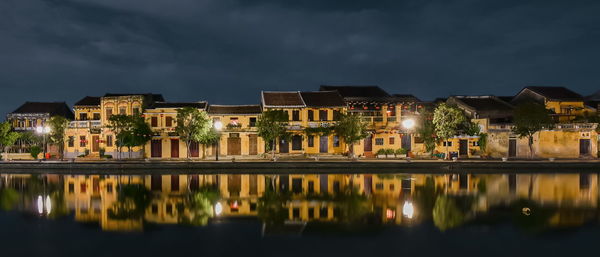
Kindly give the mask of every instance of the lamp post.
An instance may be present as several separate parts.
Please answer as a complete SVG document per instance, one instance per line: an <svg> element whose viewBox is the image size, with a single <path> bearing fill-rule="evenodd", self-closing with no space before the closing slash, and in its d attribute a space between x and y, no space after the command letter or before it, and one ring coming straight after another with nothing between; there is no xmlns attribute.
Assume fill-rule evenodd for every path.
<svg viewBox="0 0 600 257"><path fill-rule="evenodd" d="M222 128L222 124L220 120L218 120L213 123L214 130L215 129L219 135L217 142L216 157L216 161L220 160L219 159L220 145L220 132Z"/></svg>
<svg viewBox="0 0 600 257"><path fill-rule="evenodd" d="M46 159L47 147L46 140L46 136L51 130L49 126L38 126L37 128L36 126L36 131L38 134L42 134L43 138L43 157L44 161Z"/></svg>

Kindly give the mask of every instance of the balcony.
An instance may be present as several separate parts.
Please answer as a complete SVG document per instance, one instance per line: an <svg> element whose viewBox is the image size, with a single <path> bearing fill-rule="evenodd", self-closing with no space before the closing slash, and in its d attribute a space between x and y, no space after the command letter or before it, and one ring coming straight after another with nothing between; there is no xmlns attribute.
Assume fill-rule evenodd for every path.
<svg viewBox="0 0 600 257"><path fill-rule="evenodd" d="M99 120L89 120L85 121L70 121L68 127L71 128L100 128L101 126L101 121Z"/></svg>
<svg viewBox="0 0 600 257"><path fill-rule="evenodd" d="M556 124L556 129L573 130L586 130L595 129L597 125L598 124L592 123L559 123L561 124Z"/></svg>
<svg viewBox="0 0 600 257"><path fill-rule="evenodd" d="M323 127L331 127L335 125L335 121L316 121L312 122L308 122L308 127L312 128Z"/></svg>

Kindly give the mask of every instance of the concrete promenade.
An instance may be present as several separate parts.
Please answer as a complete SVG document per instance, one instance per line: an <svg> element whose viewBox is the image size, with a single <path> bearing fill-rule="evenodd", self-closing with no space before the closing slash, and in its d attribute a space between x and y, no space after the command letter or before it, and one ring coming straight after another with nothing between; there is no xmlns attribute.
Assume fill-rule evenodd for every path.
<svg viewBox="0 0 600 257"><path fill-rule="evenodd" d="M267 173L490 173L571 172L600 172L600 160L582 160L578 159L568 160L511 160L507 161L497 160L462 160L456 161L424 160L367 159L352 161L343 159L321 160L280 160L276 162L265 160L246 160L234 162L230 160L216 161L152 161L136 160L82 161L73 162L67 161L20 161L0 162L0 173L104 173L108 174L129 173Z"/></svg>

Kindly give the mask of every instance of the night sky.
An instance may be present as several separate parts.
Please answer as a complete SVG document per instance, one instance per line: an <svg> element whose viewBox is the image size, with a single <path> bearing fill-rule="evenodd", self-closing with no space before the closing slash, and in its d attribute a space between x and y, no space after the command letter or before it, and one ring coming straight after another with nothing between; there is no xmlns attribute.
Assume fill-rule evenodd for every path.
<svg viewBox="0 0 600 257"><path fill-rule="evenodd" d="M66 101L70 105L86 95L102 95L107 92L118 93L160 92L170 101L192 101L207 100L212 103L231 104L260 103L259 90L317 90L320 84L362 84L379 85L390 93L411 93L425 100L453 94L480 94L513 95L526 85L555 85L566 86L584 95L600 90L600 1L505 0L501 1L398 0L384 1L264 0L258 1L222 0L0 0L0 115L10 112L26 101Z"/></svg>

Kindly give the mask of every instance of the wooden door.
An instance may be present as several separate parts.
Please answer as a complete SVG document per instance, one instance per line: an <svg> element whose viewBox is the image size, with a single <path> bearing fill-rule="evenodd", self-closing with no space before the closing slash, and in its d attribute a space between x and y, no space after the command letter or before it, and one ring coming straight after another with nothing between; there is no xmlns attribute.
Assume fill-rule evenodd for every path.
<svg viewBox="0 0 600 257"><path fill-rule="evenodd" d="M459 140L459 156L467 156L468 154L468 140Z"/></svg>
<svg viewBox="0 0 600 257"><path fill-rule="evenodd" d="M406 150L409 151L411 151L412 142L411 141L411 135L409 134L403 134L401 140L401 147Z"/></svg>
<svg viewBox="0 0 600 257"><path fill-rule="evenodd" d="M320 153L327 153L328 151L328 136L321 136L319 145Z"/></svg>
<svg viewBox="0 0 600 257"><path fill-rule="evenodd" d="M92 136L92 152L98 152L99 150L99 136L95 135L96 136Z"/></svg>
<svg viewBox="0 0 600 257"><path fill-rule="evenodd" d="M580 156L586 156L590 154L590 139L580 139Z"/></svg>
<svg viewBox="0 0 600 257"><path fill-rule="evenodd" d="M171 139L171 158L179 158L179 140L177 139Z"/></svg>
<svg viewBox="0 0 600 257"><path fill-rule="evenodd" d="M280 139L279 142L279 153L289 153L289 143L288 141L284 139Z"/></svg>
<svg viewBox="0 0 600 257"><path fill-rule="evenodd" d="M189 149L191 158L192 157L199 157L199 144L196 142L192 142L190 145L190 149Z"/></svg>
<svg viewBox="0 0 600 257"><path fill-rule="evenodd" d="M241 138L239 137L228 137L227 140L227 155L241 155Z"/></svg>
<svg viewBox="0 0 600 257"><path fill-rule="evenodd" d="M151 143L151 157L162 157L162 140L152 140Z"/></svg>
<svg viewBox="0 0 600 257"><path fill-rule="evenodd" d="M249 136L248 134L249 140L249 155L257 155L258 153L257 135L255 134L250 134Z"/></svg>
<svg viewBox="0 0 600 257"><path fill-rule="evenodd" d="M372 136L370 133L364 140L364 152L371 152L372 150Z"/></svg>
<svg viewBox="0 0 600 257"><path fill-rule="evenodd" d="M508 153L508 157L516 157L516 146L517 140L515 139L509 139L509 146Z"/></svg>

